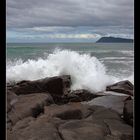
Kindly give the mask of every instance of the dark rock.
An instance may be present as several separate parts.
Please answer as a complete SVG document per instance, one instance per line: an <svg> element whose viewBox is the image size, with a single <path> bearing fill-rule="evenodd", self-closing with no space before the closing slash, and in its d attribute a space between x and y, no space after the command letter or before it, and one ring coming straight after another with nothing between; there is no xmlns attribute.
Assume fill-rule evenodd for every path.
<svg viewBox="0 0 140 140"><path fill-rule="evenodd" d="M11 130L12 128L12 124L13 123L10 122L6 123L6 126L7 130Z"/></svg>
<svg viewBox="0 0 140 140"><path fill-rule="evenodd" d="M133 133L133 131L132 127L124 123L120 117L115 111L99 106L90 106L79 103L72 103L68 104L59 106L57 105L46 106L44 114L36 118L36 119L32 117L27 117L21 120L20 120L13 126L11 131L8 131L8 139L6 140L86 140L84 139L91 140L132 140L133 136L132 131Z"/></svg>
<svg viewBox="0 0 140 140"><path fill-rule="evenodd" d="M108 119L112 119L121 120L121 118L119 114L115 111L104 107L102 106L97 106L93 105L92 107L91 105L89 109L93 112L91 116L92 116L92 120L96 121L98 120L102 121L100 120Z"/></svg>
<svg viewBox="0 0 140 140"><path fill-rule="evenodd" d="M14 86L13 86L11 90L17 94L17 95L26 94L37 93L44 92L48 92L53 96L61 96L65 93L66 95L67 90L69 87L71 83L69 74L64 76L58 76L49 78L39 79L41 80L29 81L22 81L18 83Z"/></svg>
<svg viewBox="0 0 140 140"><path fill-rule="evenodd" d="M98 95L94 93L91 93L91 92L87 90L82 89L80 90L75 90L63 95L64 96L53 96L54 102L59 105L68 104L66 103L73 102L77 102L88 101L99 96L100 96L102 95Z"/></svg>
<svg viewBox="0 0 140 140"><path fill-rule="evenodd" d="M122 81L114 84L112 85L107 86L106 89L108 91L113 91L126 94L133 96L133 91L134 87L132 83L130 81L126 80L127 81Z"/></svg>
<svg viewBox="0 0 140 140"><path fill-rule="evenodd" d="M133 100L127 100L124 105L123 113L124 117L124 119L128 124L133 125Z"/></svg>
<svg viewBox="0 0 140 140"><path fill-rule="evenodd" d="M6 119L7 127L7 140L86 140L133 140L133 130L132 126L133 120L133 109L132 96L125 95L125 96L108 95L104 92L100 92L100 94L92 93L84 89L80 90L70 91L71 81L70 76L66 75L32 81L22 81L16 84L8 85L7 96L7 121ZM133 92L133 85L127 81L117 83L113 88L119 87L119 92L124 90ZM121 115L125 116L122 120Z"/></svg>
<svg viewBox="0 0 140 140"><path fill-rule="evenodd" d="M90 92L90 91L82 89L81 90L77 90L73 91L68 95L69 101L74 102L88 101L98 96L99 95L95 95L95 94Z"/></svg>
<svg viewBox="0 0 140 140"><path fill-rule="evenodd" d="M27 117L23 119L18 121L15 126L13 126L12 130L17 130L17 131L21 129L23 129L30 126L30 124L34 123L35 119L36 118L29 116L31 117Z"/></svg>
<svg viewBox="0 0 140 140"><path fill-rule="evenodd" d="M70 104L60 105L61 106L56 105L46 106L44 110L45 110L45 113L48 119L50 119L54 117L57 117L63 120L77 119L81 119L87 117L90 113L91 115L91 111L89 109L88 111L88 106L84 105L83 105L80 103L68 103Z"/></svg>
<svg viewBox="0 0 140 140"><path fill-rule="evenodd" d="M132 99L132 96L126 94L113 91L103 91L95 93L99 96L113 95L118 96L122 96L131 97Z"/></svg>
<svg viewBox="0 0 140 140"><path fill-rule="evenodd" d="M18 101L18 96L13 92L9 90L7 90L7 112L9 112L14 104Z"/></svg>
<svg viewBox="0 0 140 140"><path fill-rule="evenodd" d="M103 125L103 124L96 122L93 123L89 121L80 120L82 121L77 120L73 121L70 121L60 126L59 131L60 131L62 135L65 140L86 140L84 139L91 140L125 140L132 140L132 136L133 136L132 132L132 128L126 125L121 123L120 121L115 120L111 119L110 122L106 120L107 125ZM123 127L121 128L119 130L119 127ZM114 122L115 124L112 123ZM126 139L123 139L124 138Z"/></svg>
<svg viewBox="0 0 140 140"><path fill-rule="evenodd" d="M9 140L17 140L15 135L15 138L14 135L10 130L7 130L6 135L6 139Z"/></svg>
<svg viewBox="0 0 140 140"><path fill-rule="evenodd" d="M7 90L7 102L13 102L15 101L11 101L17 99L18 97L15 93L9 90ZM11 104L13 103L9 103Z"/></svg>
<svg viewBox="0 0 140 140"><path fill-rule="evenodd" d="M91 121L79 120L73 120L68 122L67 122L61 125L60 124L59 130L61 134L62 135L64 140L104 140L104 136L109 134L108 128L103 125L96 123L92 123Z"/></svg>
<svg viewBox="0 0 140 140"><path fill-rule="evenodd" d="M91 93L90 91L82 89L80 90L70 91L71 81L71 79L69 75L64 75L62 76L58 76L50 78L48 78L32 81L23 81L19 82L10 89L10 91L14 92L18 95L25 95L35 93L45 92L49 92L53 98L54 102L59 105L65 104L69 102L75 102L88 101L96 97L101 96L99 95L94 94L96 93Z"/></svg>
<svg viewBox="0 0 140 140"><path fill-rule="evenodd" d="M123 101L132 100L132 96L129 96Z"/></svg>
<svg viewBox="0 0 140 140"><path fill-rule="evenodd" d="M7 90L11 90L16 84L16 82L12 81L14 82L6 83L6 86Z"/></svg>
<svg viewBox="0 0 140 140"><path fill-rule="evenodd" d="M112 136L113 136L121 140L133 140L133 131L132 127L126 124L125 124L122 122L118 120L110 119L105 119L104 122L106 123L110 130Z"/></svg>
<svg viewBox="0 0 140 140"><path fill-rule="evenodd" d="M109 135L104 137L106 138L103 140L120 140L122 139Z"/></svg>
<svg viewBox="0 0 140 140"><path fill-rule="evenodd" d="M133 128L130 126L124 123L123 121L118 114L114 111L113 110L98 106L92 106L91 109L93 110L92 117L92 122L95 124L101 124L103 126L102 122L103 123L104 123L109 130L109 134L105 137L106 139L107 140L132 140L133 138Z"/></svg>
<svg viewBox="0 0 140 140"><path fill-rule="evenodd" d="M127 97L126 96L122 96L110 95L105 95L107 96L98 97L86 103L87 104L92 105L96 105L105 107L116 111L121 115L123 114L124 101Z"/></svg>
<svg viewBox="0 0 140 140"><path fill-rule="evenodd" d="M12 123L13 124L14 124L18 121L21 120L26 117L30 116L37 117L40 113L44 111L44 106L53 103L53 100L49 94L45 93L46 94L40 93L39 94L35 94L23 95L19 96L18 102L15 103L12 108L10 112L8 112L8 116Z"/></svg>
<svg viewBox="0 0 140 140"><path fill-rule="evenodd" d="M21 121L23 122L18 122L14 127L11 132L11 134L10 139L6 139L9 140L63 140L60 137L57 127L53 124L46 121L48 120L42 119L37 119L36 121L30 120L32 121L28 120L30 121L26 120ZM25 126L24 122L27 121Z"/></svg>
<svg viewBox="0 0 140 140"><path fill-rule="evenodd" d="M64 75L60 77L63 79L63 91L64 95L66 95L70 92L70 88L72 83L71 84L71 79L70 75Z"/></svg>

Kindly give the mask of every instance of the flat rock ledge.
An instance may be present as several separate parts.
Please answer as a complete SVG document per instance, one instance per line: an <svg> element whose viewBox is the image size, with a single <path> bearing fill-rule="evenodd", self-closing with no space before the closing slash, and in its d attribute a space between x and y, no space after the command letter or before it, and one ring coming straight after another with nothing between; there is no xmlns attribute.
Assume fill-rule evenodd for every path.
<svg viewBox="0 0 140 140"><path fill-rule="evenodd" d="M62 75L64 76L59 76L32 81L23 81L13 84L7 84L7 140L87 140L133 140L133 102L132 93L131 95L127 92L123 92L119 89L119 93L125 94L125 96L109 95L105 92L97 93L93 93L87 90L83 89L72 91L70 89L71 83L71 79L69 75ZM126 86L123 87L124 82L123 80L121 87L122 89L126 88ZM133 88L129 88L129 92L133 93ZM130 87L132 85L129 83Z"/></svg>

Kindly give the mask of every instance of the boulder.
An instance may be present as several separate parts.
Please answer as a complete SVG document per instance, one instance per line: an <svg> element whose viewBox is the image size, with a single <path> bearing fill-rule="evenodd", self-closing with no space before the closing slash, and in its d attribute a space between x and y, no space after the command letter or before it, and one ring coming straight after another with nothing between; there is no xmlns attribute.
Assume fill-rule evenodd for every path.
<svg viewBox="0 0 140 140"><path fill-rule="evenodd" d="M133 128L130 126L121 121L113 119L105 119L104 121L110 130L111 135L121 140L133 140Z"/></svg>
<svg viewBox="0 0 140 140"><path fill-rule="evenodd" d="M16 123L17 124L13 126L12 129L12 130L17 131L19 130L30 126L30 124L35 123L33 122L37 119L35 118L30 116L25 118L21 120L20 120Z"/></svg>
<svg viewBox="0 0 140 140"><path fill-rule="evenodd" d="M11 90L16 84L16 82L14 81L10 82L7 82L6 84L6 88L7 90Z"/></svg>
<svg viewBox="0 0 140 140"><path fill-rule="evenodd" d="M5 111L9 112L14 104L18 101L18 96L13 92L9 90L7 90L7 109L6 107L7 110Z"/></svg>
<svg viewBox="0 0 140 140"><path fill-rule="evenodd" d="M119 138L117 138L113 136L108 135L107 137L106 135L104 140L122 140Z"/></svg>
<svg viewBox="0 0 140 140"><path fill-rule="evenodd" d="M112 85L107 86L106 89L108 91L113 91L126 94L133 96L133 91L134 87L132 83L130 81L126 80L124 81L123 81L116 83Z"/></svg>
<svg viewBox="0 0 140 140"><path fill-rule="evenodd" d="M116 111L111 110L104 107L98 106L90 106L83 104L85 105L78 103L68 103L70 104L62 105L56 105L46 106L45 109L44 114L36 118L30 116L18 121L14 126L13 126L11 131L8 131L8 139L6 140L86 140L84 139L91 140L132 140L133 136L132 131L133 133L133 131L132 127L124 123Z"/></svg>
<svg viewBox="0 0 140 140"><path fill-rule="evenodd" d="M11 111L7 113L9 114L7 115L10 120L11 121L13 125L18 121L23 119L24 118L29 116L36 117L41 113L44 111L44 106L47 105L51 105L49 104L53 103L53 99L52 98L49 94L45 93L37 93L39 94L34 93L36 94L22 95L18 97L18 102L15 103L12 107Z"/></svg>
<svg viewBox="0 0 140 140"><path fill-rule="evenodd" d="M94 98L98 97L99 96L94 94L96 93L91 93L90 91L83 89L79 89L81 90L77 90L71 91L67 98L69 99L69 102L75 102L88 101L93 99Z"/></svg>
<svg viewBox="0 0 140 140"><path fill-rule="evenodd" d="M128 124L133 125L133 100L127 100L124 105L123 113L124 119Z"/></svg>
<svg viewBox="0 0 140 140"><path fill-rule="evenodd" d="M70 91L71 84L72 84L70 75L64 75L60 77L63 79L63 91L64 95L67 95L71 90Z"/></svg>
<svg viewBox="0 0 140 140"><path fill-rule="evenodd" d="M81 120L72 120L70 121L65 123L61 125L60 124L59 131L61 134L64 140L104 140L104 136L108 135L109 133L108 128L103 125L96 123L92 123L91 121Z"/></svg>
<svg viewBox="0 0 140 140"><path fill-rule="evenodd" d="M111 109L106 108L102 106L99 106L93 105L89 107L89 111L90 110L94 113L91 114L92 118L91 117L92 121L97 122L99 119L100 123L102 121L104 121L104 119L109 119L122 120L119 114L115 111Z"/></svg>
<svg viewBox="0 0 140 140"><path fill-rule="evenodd" d="M73 102L79 102L92 100L92 99L97 97L102 95L98 95L94 93L91 93L91 92L87 90L82 89L80 90L75 90L68 93L61 96L53 96L54 102L59 105L68 104L66 103Z"/></svg>
<svg viewBox="0 0 140 140"><path fill-rule="evenodd" d="M46 106L44 110L45 110L44 112L47 118L47 119L51 119L51 118L55 117L59 118L63 120L77 119L81 119L87 117L90 113L91 115L91 111L87 109L89 108L88 107L87 105L83 105L80 103L68 103L70 104L60 105L59 106L57 105Z"/></svg>
<svg viewBox="0 0 140 140"><path fill-rule="evenodd" d="M84 139L93 140L127 140L132 140L133 138L133 128L130 126L124 123L120 117L115 111L108 109L104 107L96 106L91 106L90 108L93 112L94 113L90 114L89 118L78 120L70 120L60 125L58 129L61 134L62 138L65 140L86 140ZM92 115L92 119L91 117Z"/></svg>
<svg viewBox="0 0 140 140"><path fill-rule="evenodd" d="M65 92L65 95L67 91L70 86L71 82L70 77L69 75L66 75L62 76L58 76L49 78L39 79L41 80L29 81L22 81L18 83L10 89L18 95L24 94L27 95L25 94L37 93L44 92L48 92L53 96L62 96Z"/></svg>
<svg viewBox="0 0 140 140"><path fill-rule="evenodd" d="M60 137L57 127L55 125L44 120L39 119L39 120L37 119L36 121L30 122L30 124L26 126L18 128L16 126L12 129L11 134L9 139L6 140L63 140Z"/></svg>
<svg viewBox="0 0 140 140"><path fill-rule="evenodd" d="M7 130L6 133L6 139L9 140L17 140L16 137L16 135L14 139L13 134L10 130Z"/></svg>
<svg viewBox="0 0 140 140"><path fill-rule="evenodd" d="M132 97L130 98L134 97L123 93L122 93L111 91L103 91L95 93L99 96L102 96L111 95L121 96Z"/></svg>
<svg viewBox="0 0 140 140"><path fill-rule="evenodd" d="M132 140L133 138L133 97L129 94L121 91L125 90L128 92L133 91L133 86L128 82L120 82L112 88L120 87L118 91L109 91L96 93L92 93L85 89L70 91L71 81L69 74L63 76L59 76L32 81L22 81L18 83L12 85L8 84L7 97L7 140L86 140ZM117 95L111 95L115 93ZM123 118L121 117L123 114Z"/></svg>
<svg viewBox="0 0 140 140"><path fill-rule="evenodd" d="M84 104L95 105L101 106L114 110L120 114L121 116L123 113L124 101L127 97L126 96L122 96L110 95L105 95L107 96L98 97L88 102L84 102Z"/></svg>

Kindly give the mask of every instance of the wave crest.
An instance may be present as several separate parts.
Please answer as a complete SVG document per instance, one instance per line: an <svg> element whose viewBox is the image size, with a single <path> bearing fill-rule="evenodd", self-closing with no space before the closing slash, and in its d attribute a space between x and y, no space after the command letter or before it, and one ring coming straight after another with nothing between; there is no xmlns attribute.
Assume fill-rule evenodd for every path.
<svg viewBox="0 0 140 140"><path fill-rule="evenodd" d="M106 86L113 83L116 79L114 77L107 75L105 66L95 57L91 56L87 54L79 54L78 52L67 50L60 50L56 49L52 54L50 54L45 58L39 58L36 60L29 59L29 60L24 62L21 60L15 62L10 65L12 63L8 63L8 64L6 72L6 78L7 82L12 81L30 80L34 80L46 77L50 77L55 76L64 75L66 74L71 75L72 83L72 89L83 89L81 88L87 89L94 92L100 91L105 89Z"/></svg>

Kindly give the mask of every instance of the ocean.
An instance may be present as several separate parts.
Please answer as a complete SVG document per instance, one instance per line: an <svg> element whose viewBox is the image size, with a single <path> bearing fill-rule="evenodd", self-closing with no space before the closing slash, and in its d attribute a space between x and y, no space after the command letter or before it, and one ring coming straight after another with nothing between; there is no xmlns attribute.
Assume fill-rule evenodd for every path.
<svg viewBox="0 0 140 140"><path fill-rule="evenodd" d="M23 80L34 80L43 78L48 77L62 75L67 74L71 75L72 81L72 89L82 89L82 88L97 92L98 91L104 90L107 85L123 80L130 80L134 85L134 52L133 43L7 43L7 50L6 48L7 53L6 74L6 79L8 83L13 81L17 82Z"/></svg>

